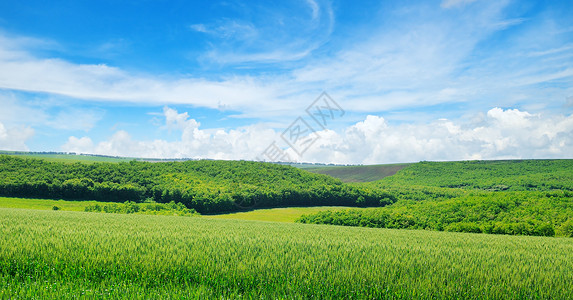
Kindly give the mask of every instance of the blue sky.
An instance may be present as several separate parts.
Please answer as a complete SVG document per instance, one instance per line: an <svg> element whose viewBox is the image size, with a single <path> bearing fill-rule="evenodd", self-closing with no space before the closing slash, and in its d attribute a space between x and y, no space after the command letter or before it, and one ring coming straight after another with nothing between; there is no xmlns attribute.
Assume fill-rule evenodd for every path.
<svg viewBox="0 0 573 300"><path fill-rule="evenodd" d="M347 1L294 0L271 3L264 1L19 1L8 0L0 2L0 150L61 151L143 157L176 157L274 160L268 149L279 149L289 160L330 163L380 163L434 160L529 158L573 158L573 1L496 1L472 0L414 1ZM322 127L305 111L325 91L341 110ZM298 143L289 143L293 127L310 126ZM307 124L295 122L300 117Z"/></svg>

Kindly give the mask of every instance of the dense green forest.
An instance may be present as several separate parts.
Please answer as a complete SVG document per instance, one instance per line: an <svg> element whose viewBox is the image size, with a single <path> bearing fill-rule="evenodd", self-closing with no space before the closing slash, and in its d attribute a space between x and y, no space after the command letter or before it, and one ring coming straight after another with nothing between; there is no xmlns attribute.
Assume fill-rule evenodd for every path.
<svg viewBox="0 0 573 300"><path fill-rule="evenodd" d="M394 175L375 182L360 184L375 189L385 190L396 196L397 200L394 204L382 208L364 209L353 209L333 212L327 211L301 217L298 221L304 223L328 224L388 228L423 229L483 233L555 236L573 236L573 160L525 160L521 161L477 161L455 162L423 162L411 165Z"/></svg>
<svg viewBox="0 0 573 300"><path fill-rule="evenodd" d="M91 164L79 163L52 162L35 159L26 159L0 154L0 196L77 200L92 200L118 202L132 201L136 202L153 201L160 203L177 202L203 213L212 213L241 210L246 208L265 207L330 205L351 206L381 206L395 202L395 197L379 189L366 186L351 186L343 183L339 180L325 175L313 174L293 167L267 163L240 161L198 161L151 163L147 162L95 163Z"/></svg>

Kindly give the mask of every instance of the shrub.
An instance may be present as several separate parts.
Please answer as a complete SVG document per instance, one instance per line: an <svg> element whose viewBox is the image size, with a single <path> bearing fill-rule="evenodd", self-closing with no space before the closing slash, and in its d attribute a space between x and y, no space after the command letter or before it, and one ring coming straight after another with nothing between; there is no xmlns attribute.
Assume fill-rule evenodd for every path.
<svg viewBox="0 0 573 300"><path fill-rule="evenodd" d="M568 220L559 226L556 231L556 235L559 236L569 237L573 237L573 219L568 219Z"/></svg>

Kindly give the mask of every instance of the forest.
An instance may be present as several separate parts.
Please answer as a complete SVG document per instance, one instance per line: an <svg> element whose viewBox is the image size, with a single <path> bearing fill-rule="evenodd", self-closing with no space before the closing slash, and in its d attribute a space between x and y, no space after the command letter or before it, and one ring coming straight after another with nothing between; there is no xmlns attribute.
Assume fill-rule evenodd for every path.
<svg viewBox="0 0 573 300"><path fill-rule="evenodd" d="M36 159L27 159L0 154L0 196L74 200L91 200L117 202L131 201L135 202L180 203L201 213L215 213L267 207L332 205L337 206L383 206L393 203L396 199L389 193L374 187L349 185L329 176L310 173L290 166L246 161L215 161L209 160L155 163L134 161L117 163L78 163L52 162Z"/></svg>
<svg viewBox="0 0 573 300"><path fill-rule="evenodd" d="M522 235L555 236L573 237L573 160L518 160L512 161L421 162L411 165L394 175L381 180L359 185L387 191L396 197L397 201L391 205L382 208L352 209L337 211L326 211L303 216L297 220L302 223L310 223L385 228L418 229L445 231Z"/></svg>

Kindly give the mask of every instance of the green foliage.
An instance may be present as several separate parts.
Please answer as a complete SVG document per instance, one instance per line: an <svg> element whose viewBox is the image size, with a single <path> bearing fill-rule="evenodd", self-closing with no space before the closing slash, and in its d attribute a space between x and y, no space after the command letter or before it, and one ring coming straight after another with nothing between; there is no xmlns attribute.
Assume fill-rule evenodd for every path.
<svg viewBox="0 0 573 300"><path fill-rule="evenodd" d="M53 207L52 205L52 210L56 211L61 209L59 207L54 205Z"/></svg>
<svg viewBox="0 0 573 300"><path fill-rule="evenodd" d="M556 232L558 236L571 237L573 237L573 218L571 218L564 222L557 228L557 232Z"/></svg>
<svg viewBox="0 0 573 300"><path fill-rule="evenodd" d="M102 163L85 164L51 162L0 155L0 196L76 200L93 200L111 202L143 202L148 199L160 203L177 202L203 213L215 213L240 210L251 208L291 206L382 206L395 202L395 197L379 188L351 186L329 176L314 174L291 167L273 164L242 161L196 161L157 163L142 162Z"/></svg>
<svg viewBox="0 0 573 300"><path fill-rule="evenodd" d="M479 233L549 236L572 236L573 196L573 160L529 160L523 161L429 162L414 164L392 176L376 182L360 185L386 190L398 199L394 204L380 208L359 210L355 209L332 212L326 211L300 217L297 221L303 223L326 224L386 228L417 229Z"/></svg>
<svg viewBox="0 0 573 300"><path fill-rule="evenodd" d="M573 299L573 239L516 236L474 235L445 232L393 230L225 220L215 220L204 218L179 218L166 216L128 215L10 209L0 209L0 298L9 299L314 299Z"/></svg>
<svg viewBox="0 0 573 300"><path fill-rule="evenodd" d="M560 190L573 191L573 160L514 160L512 161L471 161L449 162L423 162L411 165L392 176L375 183L382 186L399 184L411 186L430 186L446 188L460 188L465 190L508 191L543 191Z"/></svg>
<svg viewBox="0 0 573 300"><path fill-rule="evenodd" d="M137 214L160 215L167 215L190 216L197 215L197 213L194 209L190 209L186 207L181 203L170 202L165 204L161 203L148 202L144 203L138 203L127 201L124 203L113 203L101 205L99 204L87 205L84 210L86 212L119 213L126 214Z"/></svg>

